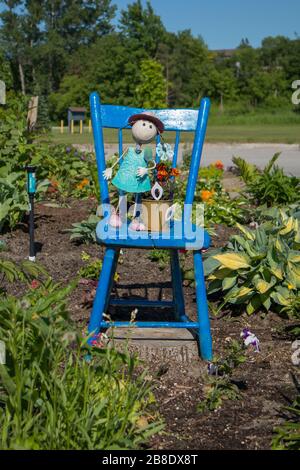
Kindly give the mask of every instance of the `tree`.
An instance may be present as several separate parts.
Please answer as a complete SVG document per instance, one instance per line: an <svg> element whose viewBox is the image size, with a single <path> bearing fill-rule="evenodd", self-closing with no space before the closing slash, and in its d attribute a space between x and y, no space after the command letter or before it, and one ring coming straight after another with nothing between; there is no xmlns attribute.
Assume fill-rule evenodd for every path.
<svg viewBox="0 0 300 470"><path fill-rule="evenodd" d="M13 85L13 80L11 68L9 61L5 58L5 56L4 52L0 50L0 80L4 81L6 86L7 90L11 89Z"/></svg>
<svg viewBox="0 0 300 470"><path fill-rule="evenodd" d="M17 67L19 76L20 86L24 96L26 92L25 76L24 67L26 61L25 54L25 38L23 28L23 23L22 19L18 13L17 10L20 6L22 2L19 0L6 0L2 2L6 8L0 15L0 17L2 24L0 35L0 40L11 62Z"/></svg>
<svg viewBox="0 0 300 470"><path fill-rule="evenodd" d="M39 131L46 131L50 129L50 121L49 112L48 101L48 97L44 95L41 91L39 84L36 84L35 88L34 89L34 95L39 97L38 106L37 120L36 124L35 129Z"/></svg>
<svg viewBox="0 0 300 470"><path fill-rule="evenodd" d="M131 50L140 49L144 49L147 55L151 58L155 58L158 50L159 44L164 41L164 38L166 31L159 16L155 14L150 2L148 0L144 9L140 0L138 0L133 3L128 5L127 10L122 10L119 27L123 36L130 41L130 46Z"/></svg>
<svg viewBox="0 0 300 470"><path fill-rule="evenodd" d="M211 87L212 89L210 93L212 97L218 99L220 103L220 110L223 111L224 109L224 100L231 101L237 100L238 92L236 78L232 69L227 68L225 69L215 69L211 71L210 77Z"/></svg>
<svg viewBox="0 0 300 470"><path fill-rule="evenodd" d="M111 0L7 0L1 3L6 7L0 16L2 23L0 31L0 36L12 63L17 65L19 74L20 87L25 95L28 90L31 94L35 83L39 83L43 92L50 92L58 89L61 80L66 71L70 55L79 49L83 44L90 45L100 36L107 34L113 30L111 21L115 13L115 7L111 5Z"/></svg>
<svg viewBox="0 0 300 470"><path fill-rule="evenodd" d="M167 83L163 74L163 68L161 64L154 60L148 59L141 62L141 69L140 82L136 89L135 98L135 102L137 106L145 108L165 108L167 103Z"/></svg>
<svg viewBox="0 0 300 470"><path fill-rule="evenodd" d="M201 98L209 88L209 74L211 67L209 59L207 47L201 37L193 37L190 30L186 30L177 34L174 38L174 46L172 62L169 73L170 81L172 85L173 99L171 105L184 106L197 106Z"/></svg>

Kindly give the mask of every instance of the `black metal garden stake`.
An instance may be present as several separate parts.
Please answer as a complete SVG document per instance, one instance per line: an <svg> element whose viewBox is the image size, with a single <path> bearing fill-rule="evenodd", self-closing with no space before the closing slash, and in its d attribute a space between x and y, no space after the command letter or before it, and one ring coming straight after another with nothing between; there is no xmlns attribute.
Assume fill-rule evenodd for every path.
<svg viewBox="0 0 300 470"><path fill-rule="evenodd" d="M27 172L27 190L29 197L29 235L30 239L29 256L29 260L34 262L36 258L35 256L34 235L34 198L36 191L36 176L35 172L37 167L31 166L26 166L25 168Z"/></svg>

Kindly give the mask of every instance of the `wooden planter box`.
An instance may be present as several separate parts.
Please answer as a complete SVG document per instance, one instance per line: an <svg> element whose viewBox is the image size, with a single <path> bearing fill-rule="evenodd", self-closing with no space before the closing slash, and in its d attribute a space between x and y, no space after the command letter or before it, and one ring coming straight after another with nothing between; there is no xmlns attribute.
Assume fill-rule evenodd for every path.
<svg viewBox="0 0 300 470"><path fill-rule="evenodd" d="M144 199L146 200L142 200L142 219L147 231L158 232L169 232L169 222L165 222L165 216L168 209L172 206L173 202L170 200L164 200L160 201L152 200L148 200Z"/></svg>

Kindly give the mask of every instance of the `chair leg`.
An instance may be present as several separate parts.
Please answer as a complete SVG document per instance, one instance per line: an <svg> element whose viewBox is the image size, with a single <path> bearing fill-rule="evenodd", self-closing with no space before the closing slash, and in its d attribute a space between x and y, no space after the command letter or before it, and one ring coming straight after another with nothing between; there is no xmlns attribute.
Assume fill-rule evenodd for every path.
<svg viewBox="0 0 300 470"><path fill-rule="evenodd" d="M202 260L202 256L200 251L194 251L193 258L194 256L194 266L195 278L196 292L197 308L197 312L199 327L198 338L199 346L201 354L203 360L211 361L213 356L212 349L212 341L210 328L210 324L207 300L206 294L206 290Z"/></svg>
<svg viewBox="0 0 300 470"><path fill-rule="evenodd" d="M88 343L91 344L96 335L99 333L103 315L107 309L110 297L111 290L113 285L114 277L117 265L119 254L119 250L110 248L107 248L105 254L97 288L92 311L88 328L88 332L89 334L93 333L93 336L90 337Z"/></svg>
<svg viewBox="0 0 300 470"><path fill-rule="evenodd" d="M178 250L171 250L170 256L171 262L172 287L173 291L173 300L175 303L175 311L176 321L181 321L179 320L185 321L185 310L184 297L182 285L182 279L180 266L179 259Z"/></svg>

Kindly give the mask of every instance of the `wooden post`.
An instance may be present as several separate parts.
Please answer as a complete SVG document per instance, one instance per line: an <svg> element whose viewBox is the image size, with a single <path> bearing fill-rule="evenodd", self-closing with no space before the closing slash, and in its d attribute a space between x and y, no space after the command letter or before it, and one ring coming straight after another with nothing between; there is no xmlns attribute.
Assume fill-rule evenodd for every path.
<svg viewBox="0 0 300 470"><path fill-rule="evenodd" d="M80 134L84 133L83 132L83 122L84 121L80 120Z"/></svg>
<svg viewBox="0 0 300 470"><path fill-rule="evenodd" d="M65 121L61 120L61 134L65 133L64 132L64 122Z"/></svg>
<svg viewBox="0 0 300 470"><path fill-rule="evenodd" d="M74 134L74 121L72 118L71 123L71 134Z"/></svg>
<svg viewBox="0 0 300 470"><path fill-rule="evenodd" d="M91 122L91 118L89 121L89 125L88 130L89 128L89 133L91 133L92 129Z"/></svg>

